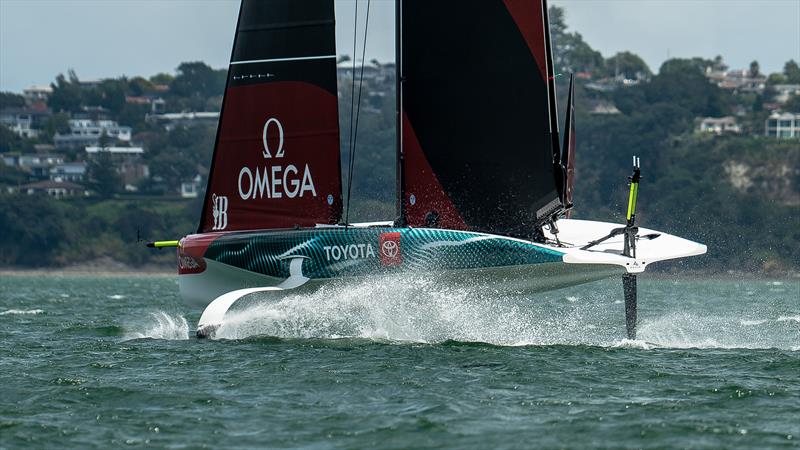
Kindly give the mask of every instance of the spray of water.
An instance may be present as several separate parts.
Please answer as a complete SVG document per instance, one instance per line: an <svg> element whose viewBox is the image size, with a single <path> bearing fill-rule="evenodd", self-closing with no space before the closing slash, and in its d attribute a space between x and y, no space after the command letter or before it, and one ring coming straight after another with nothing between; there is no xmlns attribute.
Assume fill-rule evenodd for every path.
<svg viewBox="0 0 800 450"><path fill-rule="evenodd" d="M637 348L766 348L797 349L800 338L800 331L794 315L768 318L743 319L740 312L709 312L706 304L691 307L685 298L665 298L666 306L660 314L655 307L642 314L637 341L624 339L624 313L618 300L621 293L615 284L586 285L582 288L531 295L500 293L476 284L446 285L432 276L407 276L365 282L332 284L310 294L288 294L251 299L245 306L229 312L217 333L217 338L238 339L260 335L288 338L345 338L350 337L402 342L438 343L450 340L466 342L482 342L498 345L584 345Z"/></svg>
<svg viewBox="0 0 800 450"><path fill-rule="evenodd" d="M18 309L11 309L4 311L0 312L0 316L13 315L34 315L43 314L45 310L39 309L22 310Z"/></svg>
<svg viewBox="0 0 800 450"><path fill-rule="evenodd" d="M290 295L253 304L242 310L230 312L217 333L218 338L237 339L255 335L266 335L290 338L325 338L354 337L380 340L434 343L450 340L469 342L483 342L499 345L541 345L610 342L615 336L612 330L587 324L602 323L599 310L583 307L579 298L574 296L537 297L503 294L476 284L449 285L439 282L435 277L405 276L385 279L380 283L372 281L355 284L331 285L309 295Z"/></svg>
<svg viewBox="0 0 800 450"><path fill-rule="evenodd" d="M126 332L122 340L143 339L145 338L167 340L185 340L189 338L189 326L187 321L183 316L177 315L172 315L162 311L150 313L145 322L126 327Z"/></svg>

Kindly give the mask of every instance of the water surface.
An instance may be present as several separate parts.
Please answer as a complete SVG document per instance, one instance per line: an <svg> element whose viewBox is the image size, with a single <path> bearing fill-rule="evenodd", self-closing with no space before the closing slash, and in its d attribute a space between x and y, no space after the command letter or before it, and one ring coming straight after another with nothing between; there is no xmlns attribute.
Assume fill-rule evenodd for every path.
<svg viewBox="0 0 800 450"><path fill-rule="evenodd" d="M620 281L611 280L530 297L506 296L471 288L441 288L429 279L392 279L381 285L334 286L309 296L285 298L232 314L219 331L220 339L205 342L190 337L200 312L182 306L174 277L32 277L4 276L0 282L0 448L108 447L115 446L262 448L599 448L640 447L744 448L797 447L800 436L800 283L793 281L681 281L640 279L640 329L637 341L625 340Z"/></svg>

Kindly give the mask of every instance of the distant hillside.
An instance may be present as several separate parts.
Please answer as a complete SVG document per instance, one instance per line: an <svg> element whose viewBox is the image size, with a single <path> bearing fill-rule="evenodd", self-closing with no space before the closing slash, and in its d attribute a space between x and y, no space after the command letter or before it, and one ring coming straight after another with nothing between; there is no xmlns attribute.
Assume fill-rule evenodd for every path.
<svg viewBox="0 0 800 450"><path fill-rule="evenodd" d="M741 70L730 70L721 59L669 59L655 72L636 55L626 51L606 58L567 27L563 11L553 8L551 18L561 114L570 72L577 80L577 160L574 217L621 221L631 154L641 156L644 177L640 197L640 223L709 244L709 255L680 263L698 273L735 271L779 275L800 270L800 139L770 137L766 122L777 113L800 113L800 68L790 60L781 74L760 74L757 62ZM227 72L210 68L202 62L180 63L175 74L101 80L81 80L77 74L58 75L52 85L17 94L0 92L0 155L12 165L0 164L0 266L47 267L110 258L136 266L156 262L171 264L171 253L146 251L135 239L175 239L195 230L215 136L215 113L220 107ZM350 220L387 220L395 216L395 82L393 65L371 61L366 67L355 159ZM75 120L112 121L116 129L132 133L128 141L104 134L96 143L103 146L140 147L143 152L100 163L81 147L60 147L56 137L70 135ZM52 180L51 168L24 156L47 153L64 163L86 164L74 196L56 200L45 195L27 195L22 187L34 181ZM352 67L348 61L339 61L339 85L342 168L348 167ZM33 118L24 123L26 111Z"/></svg>

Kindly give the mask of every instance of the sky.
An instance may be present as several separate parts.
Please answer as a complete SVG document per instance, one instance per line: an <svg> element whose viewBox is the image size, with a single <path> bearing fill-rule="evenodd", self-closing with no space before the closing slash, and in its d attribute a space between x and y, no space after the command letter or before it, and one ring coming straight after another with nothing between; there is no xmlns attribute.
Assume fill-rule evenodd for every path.
<svg viewBox="0 0 800 450"><path fill-rule="evenodd" d="M239 0L0 0L0 90L18 92L29 86L51 83L57 74L73 68L82 79L140 75L148 76L161 72L173 73L180 62L201 60L217 68L228 66L238 10ZM669 57L713 57L721 54L732 68L747 68L752 60L758 60L763 73L779 72L788 59L800 60L800 0L551 0L551 4L564 8L569 29L581 33L589 44L607 57L618 51L629 50L641 56L654 72ZM394 5L392 0L372 0L366 58L387 61L394 59ZM353 54L354 0L336 0L338 54ZM362 34L366 0L359 0L359 25Z"/></svg>

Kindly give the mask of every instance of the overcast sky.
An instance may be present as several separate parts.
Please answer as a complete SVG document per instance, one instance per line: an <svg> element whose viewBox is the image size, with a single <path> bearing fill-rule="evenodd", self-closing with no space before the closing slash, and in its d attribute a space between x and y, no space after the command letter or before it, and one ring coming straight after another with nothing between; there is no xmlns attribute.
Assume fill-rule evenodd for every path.
<svg viewBox="0 0 800 450"><path fill-rule="evenodd" d="M84 79L170 72L182 61L202 60L215 67L225 67L229 60L239 0L0 0L0 90L18 92L29 85L50 83L58 73L73 69ZM565 8L569 29L579 31L591 46L608 56L620 50L629 50L642 56L654 72L667 57L713 57L720 53L733 68L746 68L753 59L759 61L763 72L780 71L788 59L800 60L800 0L551 0L552 4ZM372 0L366 59L392 60L394 51L393 1ZM340 54L352 54L354 0L337 0L337 46ZM359 0L359 12L362 19L367 0Z"/></svg>

